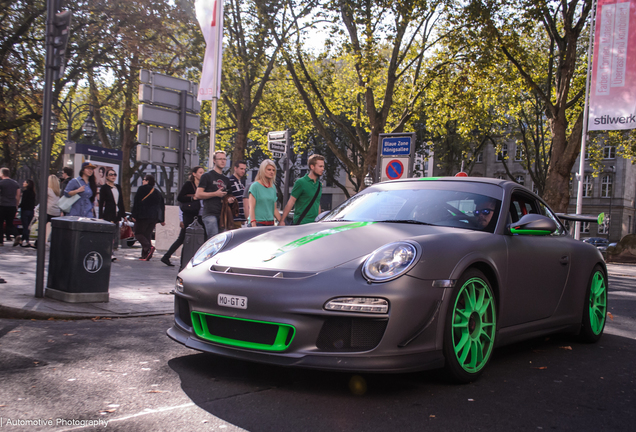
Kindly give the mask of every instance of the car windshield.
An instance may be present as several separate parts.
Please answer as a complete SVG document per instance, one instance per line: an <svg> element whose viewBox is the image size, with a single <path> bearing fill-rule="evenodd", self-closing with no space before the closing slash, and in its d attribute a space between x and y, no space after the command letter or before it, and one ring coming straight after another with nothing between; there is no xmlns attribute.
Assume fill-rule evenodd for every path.
<svg viewBox="0 0 636 432"><path fill-rule="evenodd" d="M323 221L362 221L385 222L417 224L439 226L449 226L475 230L494 232L501 204L500 200L483 195L469 192L452 190L418 189L403 189L401 190L379 190L358 194L341 205L329 214Z"/></svg>

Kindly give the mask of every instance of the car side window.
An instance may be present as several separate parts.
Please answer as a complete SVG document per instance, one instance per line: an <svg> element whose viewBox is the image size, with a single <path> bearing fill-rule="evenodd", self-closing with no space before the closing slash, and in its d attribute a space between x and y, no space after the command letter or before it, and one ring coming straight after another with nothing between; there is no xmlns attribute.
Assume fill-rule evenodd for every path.
<svg viewBox="0 0 636 432"><path fill-rule="evenodd" d="M518 221L522 217L527 214L541 214L536 202L534 199L524 194L518 193L513 193L511 199L510 216L513 223Z"/></svg>

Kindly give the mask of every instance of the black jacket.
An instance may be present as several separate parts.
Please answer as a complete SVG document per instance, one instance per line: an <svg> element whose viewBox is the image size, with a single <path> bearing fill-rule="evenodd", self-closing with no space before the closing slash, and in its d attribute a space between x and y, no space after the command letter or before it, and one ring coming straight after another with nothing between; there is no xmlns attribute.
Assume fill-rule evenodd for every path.
<svg viewBox="0 0 636 432"><path fill-rule="evenodd" d="M135 195L131 216L135 219L140 219L155 220L159 223L164 222L165 212L165 205L163 196L161 192L150 185L146 184L139 187Z"/></svg>
<svg viewBox="0 0 636 432"><path fill-rule="evenodd" d="M107 184L101 185L99 196L99 218L108 221L116 223L125 217L125 211L122 190L119 184L115 185L119 193L117 205L115 205L114 198L111 187Z"/></svg>

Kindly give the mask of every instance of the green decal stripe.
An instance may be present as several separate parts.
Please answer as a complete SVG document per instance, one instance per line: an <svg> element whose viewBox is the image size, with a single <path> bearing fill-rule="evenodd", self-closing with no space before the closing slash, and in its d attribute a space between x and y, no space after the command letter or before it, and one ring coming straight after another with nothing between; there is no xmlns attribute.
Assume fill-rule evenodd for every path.
<svg viewBox="0 0 636 432"><path fill-rule="evenodd" d="M418 180L425 181L433 181L438 180L442 177L423 177Z"/></svg>
<svg viewBox="0 0 636 432"><path fill-rule="evenodd" d="M516 234L537 235L548 235L552 233L552 231L546 230L528 230L511 228L511 233Z"/></svg>
<svg viewBox="0 0 636 432"><path fill-rule="evenodd" d="M291 325L239 318L198 312L191 312L192 320L195 333L200 338L217 343L249 349L280 352L286 350L289 346L295 335L295 328ZM276 326L278 329L275 340L272 344L267 344L245 341L214 335L214 329L209 329L205 315L220 318L261 324L265 325Z"/></svg>
<svg viewBox="0 0 636 432"><path fill-rule="evenodd" d="M269 261L282 255L292 250L322 238L335 234L357 228L358 228L373 224L376 222L355 222L335 228L327 229L308 235L289 243L275 251L272 256L264 261Z"/></svg>

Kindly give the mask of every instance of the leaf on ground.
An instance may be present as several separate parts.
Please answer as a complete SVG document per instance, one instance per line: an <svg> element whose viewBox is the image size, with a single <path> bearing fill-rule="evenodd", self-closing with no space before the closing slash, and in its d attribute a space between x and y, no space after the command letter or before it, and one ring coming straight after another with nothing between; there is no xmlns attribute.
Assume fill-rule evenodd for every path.
<svg viewBox="0 0 636 432"><path fill-rule="evenodd" d="M163 393L167 391L155 390L150 390L146 392L149 393Z"/></svg>
<svg viewBox="0 0 636 432"><path fill-rule="evenodd" d="M65 336L72 336L76 334L74 334L62 334Z"/></svg>
<svg viewBox="0 0 636 432"><path fill-rule="evenodd" d="M109 409L100 411L100 414L111 413L115 412L116 410L114 407L113 409Z"/></svg>
<svg viewBox="0 0 636 432"><path fill-rule="evenodd" d="M572 350L572 347L570 346L562 346L558 348L566 350Z"/></svg>
<svg viewBox="0 0 636 432"><path fill-rule="evenodd" d="M535 369L544 370L548 368L544 366L542 367L533 367L533 369Z"/></svg>
<svg viewBox="0 0 636 432"><path fill-rule="evenodd" d="M608 312L607 314L609 318L613 321L614 320L613 316L611 312Z"/></svg>
<svg viewBox="0 0 636 432"><path fill-rule="evenodd" d="M7 332L9 333L13 333L20 332L20 330L13 330L11 331Z"/></svg>

